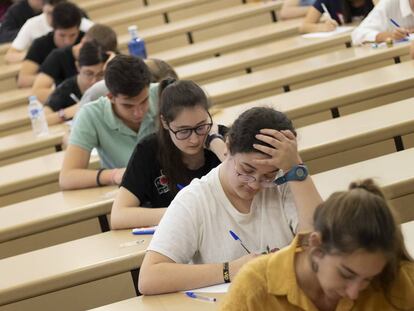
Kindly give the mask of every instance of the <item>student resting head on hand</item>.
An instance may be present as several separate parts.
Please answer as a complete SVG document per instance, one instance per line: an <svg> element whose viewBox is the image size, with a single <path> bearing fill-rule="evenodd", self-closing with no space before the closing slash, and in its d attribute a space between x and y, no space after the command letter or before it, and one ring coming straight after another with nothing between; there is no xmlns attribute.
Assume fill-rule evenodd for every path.
<svg viewBox="0 0 414 311"><path fill-rule="evenodd" d="M160 126L157 133L148 136L142 142L138 143L126 169L120 188L113 205L111 216L111 223L112 229L120 229L145 226L157 225L171 202L179 190L189 184L193 178L200 178L221 163L226 147L223 138L226 128L214 124L211 116L208 111L208 100L203 90L195 82L183 80L179 82L171 78L162 81L160 85L159 114Z"/></svg>
<svg viewBox="0 0 414 311"><path fill-rule="evenodd" d="M139 288L143 294L156 294L202 287L230 281L235 276L242 265L259 254L268 250L281 248L289 244L294 237L295 232L311 229L311 215L321 199L298 154L295 133L291 121L282 113L269 108L251 108L238 117L227 134L227 152L225 160L201 179L194 179L191 184L180 191L169 206L162 219L148 249L140 271ZM230 230L240 237L249 253L229 235ZM180 129L171 123L170 127L175 131ZM280 186L275 186L274 179L280 176L277 180Z"/></svg>
<svg viewBox="0 0 414 311"><path fill-rule="evenodd" d="M359 183L352 183L348 191L334 193L316 209L313 217L315 229L310 233L298 235L289 247L269 256L262 257L246 265L236 278L220 310L254 311L269 310L414 310L414 264L406 253L401 232L382 193L372 180L366 180Z"/></svg>

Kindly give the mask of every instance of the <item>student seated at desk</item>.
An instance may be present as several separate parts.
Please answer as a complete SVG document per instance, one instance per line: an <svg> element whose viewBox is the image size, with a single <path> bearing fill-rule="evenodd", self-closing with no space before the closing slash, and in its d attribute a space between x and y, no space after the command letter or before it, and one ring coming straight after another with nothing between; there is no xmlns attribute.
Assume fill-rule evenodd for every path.
<svg viewBox="0 0 414 311"><path fill-rule="evenodd" d="M352 33L352 43L355 45L363 44L365 42L383 42L390 38L394 40L401 40L407 37L409 34L414 32L414 1L410 0L381 0L364 20ZM393 24L392 20L397 24Z"/></svg>
<svg viewBox="0 0 414 311"><path fill-rule="evenodd" d="M282 8L280 12L280 18L283 20L291 19L300 17L304 17L307 13L309 9L313 4L316 0L284 0Z"/></svg>
<svg viewBox="0 0 414 311"><path fill-rule="evenodd" d="M82 17L80 9L74 4L68 2L58 3L54 9L52 15L52 23L53 31L45 35L34 40L30 47L19 72L18 75L17 83L20 88L32 86L38 72L40 66L52 50L56 48L60 48L73 45L80 42L84 34L80 29L81 19Z"/></svg>
<svg viewBox="0 0 414 311"><path fill-rule="evenodd" d="M312 7L310 7L300 28L300 33L325 32L334 31L338 25L344 25L352 22L353 18L365 18L374 6L372 0L316 0ZM321 18L325 14L325 20L321 23ZM326 7L327 12L324 11Z"/></svg>
<svg viewBox="0 0 414 311"><path fill-rule="evenodd" d="M174 197L178 191L188 185L193 178L200 178L221 163L224 157L226 147L223 138L225 127L215 125L208 111L208 100L202 89L192 81L177 81L173 79L167 79L160 83L159 120L161 125L157 133L149 136L142 141L138 143L126 169L121 185L114 202L111 214L111 229L121 229L157 225Z"/></svg>
<svg viewBox="0 0 414 311"><path fill-rule="evenodd" d="M42 9L43 13L27 20L19 31L5 55L6 62L10 63L14 63L23 61L26 55L27 50L35 39L45 35L53 30L52 26L52 14L54 7L58 4L68 0L43 0L43 7ZM88 31L93 24L93 22L83 16L80 27L80 30L84 32Z"/></svg>
<svg viewBox="0 0 414 311"><path fill-rule="evenodd" d="M224 162L201 179L194 179L191 184L180 191L167 209L149 246L140 271L139 284L140 292L146 295L165 293L202 287L227 282L233 279L243 265L260 253L281 248L289 244L297 231L312 230L311 218L316 207L321 199L298 154L295 133L291 121L282 113L269 108L257 107L248 110L240 115L234 123L227 136L227 154ZM233 231L243 242L249 253L230 235L229 230ZM276 186L274 181L277 176L283 177L277 180L280 185ZM278 174L280 169L286 175Z"/></svg>
<svg viewBox="0 0 414 311"><path fill-rule="evenodd" d="M104 75L105 82L109 90L107 97L101 97L97 100L83 106L76 115L70 136L69 143L59 177L60 187L65 190L100 186L105 185L120 184L126 166L137 143L146 136L156 131L156 118L158 111L158 84L150 84L150 73L146 65L140 58L123 55L117 55L109 62ZM89 170L88 165L92 148L96 148L100 157L102 169L98 170Z"/></svg>
<svg viewBox="0 0 414 311"><path fill-rule="evenodd" d="M79 107L79 100L86 90L94 84L94 83L103 79L104 72L103 67L109 55L94 41L85 42L80 50L77 65L79 74L65 80L57 87L49 97L45 105L44 109L46 116L49 125L61 123L73 118Z"/></svg>
<svg viewBox="0 0 414 311"><path fill-rule="evenodd" d="M359 183L353 183L348 191L334 193L316 209L314 216L314 229L312 233L299 234L288 247L274 254L261 257L243 267L231 286L229 294L225 298L220 310L225 311L304 310L353 310L357 311L376 310L414 310L414 264L406 252L401 232L379 188L370 179Z"/></svg>
<svg viewBox="0 0 414 311"><path fill-rule="evenodd" d="M104 51L113 52L117 51L117 36L113 29L105 25L100 24L96 24L91 27L82 39L81 42L75 45L62 48L54 49L46 58L40 67L39 72L34 81L32 89L34 94L41 102L45 102L53 90L54 85L58 85L64 80L73 76L78 73L76 62L79 57L79 52L84 43L88 41L95 41Z"/></svg>

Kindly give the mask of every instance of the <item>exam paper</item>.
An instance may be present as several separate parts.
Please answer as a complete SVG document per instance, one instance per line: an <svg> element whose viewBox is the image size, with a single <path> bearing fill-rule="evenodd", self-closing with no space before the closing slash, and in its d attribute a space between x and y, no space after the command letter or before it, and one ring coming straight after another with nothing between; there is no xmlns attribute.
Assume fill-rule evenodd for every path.
<svg viewBox="0 0 414 311"><path fill-rule="evenodd" d="M302 35L303 38L325 38L335 36L335 35L347 32L349 32L355 28L352 26L338 26L334 31L328 32L320 32L310 33Z"/></svg>
<svg viewBox="0 0 414 311"><path fill-rule="evenodd" d="M191 290L192 292L203 293L227 293L228 291L228 289L231 283L223 283L225 284L220 284L202 288L195 289Z"/></svg>

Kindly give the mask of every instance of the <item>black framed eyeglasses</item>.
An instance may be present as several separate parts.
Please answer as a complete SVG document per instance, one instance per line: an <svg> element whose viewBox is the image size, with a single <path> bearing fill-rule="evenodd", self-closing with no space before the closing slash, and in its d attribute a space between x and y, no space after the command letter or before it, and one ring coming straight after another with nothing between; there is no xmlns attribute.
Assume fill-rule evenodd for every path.
<svg viewBox="0 0 414 311"><path fill-rule="evenodd" d="M184 140L190 137L191 136L193 131L198 135L201 136L208 134L211 128L213 123L205 123L207 124L202 124L196 127L191 128L187 128L175 131L168 125L168 129L173 133L178 140Z"/></svg>

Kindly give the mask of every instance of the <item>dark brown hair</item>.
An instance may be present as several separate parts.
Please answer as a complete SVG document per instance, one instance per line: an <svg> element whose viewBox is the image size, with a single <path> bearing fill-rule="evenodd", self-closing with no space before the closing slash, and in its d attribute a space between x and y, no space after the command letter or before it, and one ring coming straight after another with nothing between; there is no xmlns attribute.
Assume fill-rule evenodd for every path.
<svg viewBox="0 0 414 311"><path fill-rule="evenodd" d="M200 106L208 112L209 103L205 93L195 82L187 80L166 79L160 83L159 98L159 121L160 123L158 133L158 159L161 165L163 172L167 177L170 190L174 196L177 192L177 184L187 185L192 180L183 173L187 170L185 165L182 160L181 151L175 145L170 136L169 130L162 127L161 116L167 124L173 121L184 108L191 108Z"/></svg>

